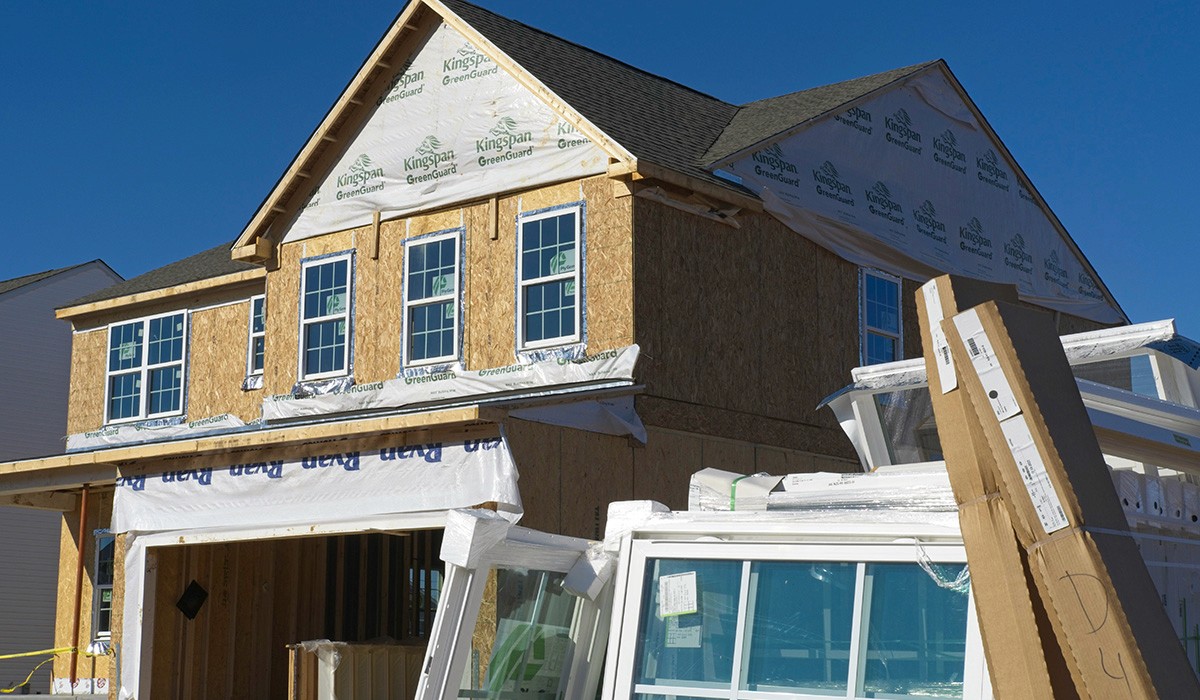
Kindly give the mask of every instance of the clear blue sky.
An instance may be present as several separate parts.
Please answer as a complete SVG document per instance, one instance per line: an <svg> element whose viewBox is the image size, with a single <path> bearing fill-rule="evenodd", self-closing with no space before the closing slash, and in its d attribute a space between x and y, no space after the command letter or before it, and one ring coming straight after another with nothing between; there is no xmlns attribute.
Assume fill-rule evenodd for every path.
<svg viewBox="0 0 1200 700"><path fill-rule="evenodd" d="M1176 316L1183 334L1200 339L1200 311L1195 303L1197 198L1192 189L1200 156L1200 95L1195 75L1200 66L1200 3L1091 2L1087 3L794 2L478 0L484 6L726 100L748 101L943 57L1135 322ZM6 245L0 280L101 257L127 278L234 238L400 9L401 0L213 2L9 0L0 3L0 139L0 236Z"/></svg>

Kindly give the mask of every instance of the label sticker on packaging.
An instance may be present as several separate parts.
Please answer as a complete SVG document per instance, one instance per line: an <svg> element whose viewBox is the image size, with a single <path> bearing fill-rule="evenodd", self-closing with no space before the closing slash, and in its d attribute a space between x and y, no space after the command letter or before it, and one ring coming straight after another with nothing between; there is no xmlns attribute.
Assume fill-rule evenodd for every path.
<svg viewBox="0 0 1200 700"><path fill-rule="evenodd" d="M670 648L700 648L702 639L702 626L698 624L688 625L681 621L679 616L666 617L665 647Z"/></svg>
<svg viewBox="0 0 1200 700"><path fill-rule="evenodd" d="M966 348L974 369L979 377L994 413L999 421L1021 413L1015 393L1009 384L992 345L974 308L954 316L953 321Z"/></svg>
<svg viewBox="0 0 1200 700"><path fill-rule="evenodd" d="M945 333L941 326L941 322L944 318L940 298L940 294L935 280L931 280L922 287L931 336L941 393L945 394L957 387L957 383L954 365Z"/></svg>
<svg viewBox="0 0 1200 700"><path fill-rule="evenodd" d="M663 576L659 577L659 617L665 617L692 614L698 611L696 571Z"/></svg>
<svg viewBox="0 0 1200 700"><path fill-rule="evenodd" d="M1000 423L1000 426L1037 515L1047 535L1069 526L1068 520L1052 481L1050 479L1044 462L1038 450L1024 416L1017 416Z"/></svg>

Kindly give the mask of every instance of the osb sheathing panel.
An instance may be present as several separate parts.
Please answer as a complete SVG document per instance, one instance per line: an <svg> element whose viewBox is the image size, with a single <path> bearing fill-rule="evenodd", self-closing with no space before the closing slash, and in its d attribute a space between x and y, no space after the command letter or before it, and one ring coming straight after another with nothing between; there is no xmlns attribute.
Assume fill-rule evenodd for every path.
<svg viewBox="0 0 1200 700"><path fill-rule="evenodd" d="M188 355L187 382L187 415L192 420L230 413L247 422L258 419L261 413L262 391L243 391L240 386L245 378L250 304L246 302L193 312L190 316L191 322Z"/></svg>
<svg viewBox="0 0 1200 700"><path fill-rule="evenodd" d="M55 647L70 647L73 641L74 605L80 512L78 508L72 512L64 513L60 537L55 632ZM83 531L84 572L82 582L79 642L84 649L94 638L92 631L93 609L93 583L96 572L95 530L109 527L113 501L113 490L90 491L87 504L88 516ZM111 677L111 657L88 657L79 655L76 675L80 678ZM53 661L53 677L66 679L70 674L70 654L61 654ZM116 571L120 565L118 558L114 571L114 594L116 585ZM120 613L114 600L113 616L114 620Z"/></svg>
<svg viewBox="0 0 1200 700"><path fill-rule="evenodd" d="M637 375L647 386L647 395L680 403L679 410L659 408L656 425L690 430L689 421L700 419L714 434L765 443L850 456L849 446L829 411L816 412L819 400L850 382L850 370L857 365L857 268L793 232L766 214L743 213L739 229L635 197L635 296L636 340L642 349ZM800 433L828 433L828 437L808 435L801 446L769 426L776 420ZM687 406L708 407L706 417Z"/></svg>
<svg viewBox="0 0 1200 700"><path fill-rule="evenodd" d="M73 334L72 345L67 430L68 435L97 429L104 422L104 404L107 332L103 329Z"/></svg>

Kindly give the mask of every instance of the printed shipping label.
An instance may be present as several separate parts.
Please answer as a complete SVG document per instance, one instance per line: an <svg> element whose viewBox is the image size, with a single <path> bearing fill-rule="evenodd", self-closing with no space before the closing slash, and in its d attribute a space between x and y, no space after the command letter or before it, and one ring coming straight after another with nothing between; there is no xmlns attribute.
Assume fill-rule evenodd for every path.
<svg viewBox="0 0 1200 700"><path fill-rule="evenodd" d="M1002 421L1021 412L1014 391L1008 382L990 341L975 310L971 309L954 317L953 321L965 345L975 371L979 377L994 413L998 420Z"/></svg>
<svg viewBox="0 0 1200 700"><path fill-rule="evenodd" d="M941 390L943 394L955 389L957 385L955 369L945 333L941 326L943 315L939 291L935 281L931 280L922 286L927 315L929 320L932 342Z"/></svg>
<svg viewBox="0 0 1200 700"><path fill-rule="evenodd" d="M1068 526L1068 520L1052 481L1050 479L1044 462L1035 444L1026 420L1023 414L1001 422L1000 425L1035 510L1046 534L1051 534Z"/></svg>
<svg viewBox="0 0 1200 700"><path fill-rule="evenodd" d="M666 617L696 613L698 611L696 575L695 571L670 575L661 576L659 580L659 617Z"/></svg>
<svg viewBox="0 0 1200 700"><path fill-rule="evenodd" d="M701 648L703 626L699 624L691 625L683 625L679 616L666 617L666 626L665 647L670 648Z"/></svg>

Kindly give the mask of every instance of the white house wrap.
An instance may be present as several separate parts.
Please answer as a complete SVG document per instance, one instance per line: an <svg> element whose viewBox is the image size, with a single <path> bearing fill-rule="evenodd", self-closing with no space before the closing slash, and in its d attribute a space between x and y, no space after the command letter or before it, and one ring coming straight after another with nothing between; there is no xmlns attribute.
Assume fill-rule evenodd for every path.
<svg viewBox="0 0 1200 700"><path fill-rule="evenodd" d="M377 100L377 108L326 180L317 187L284 238L286 242L372 223L373 212L382 211L385 218L471 199L499 191L519 189L606 172L608 160L606 154L449 25L442 24L408 66L399 69Z"/></svg>
<svg viewBox="0 0 1200 700"><path fill-rule="evenodd" d="M1122 322L1123 316L1108 300L1036 198L1027 191L995 142L940 71L928 71L841 114L817 122L738 161L723 166L763 199L765 207L791 228L854 263L878 268L919 282L946 271L1016 285L1025 300L1102 322Z"/></svg>
<svg viewBox="0 0 1200 700"><path fill-rule="evenodd" d="M269 527L343 520L350 514L363 518L375 515L454 509L493 501L514 520L523 510L517 486L518 475L508 445L501 437L461 442L387 447L365 451L342 452L260 462L186 468L148 475L126 476L118 479L111 524L113 532L147 532L217 527Z"/></svg>

